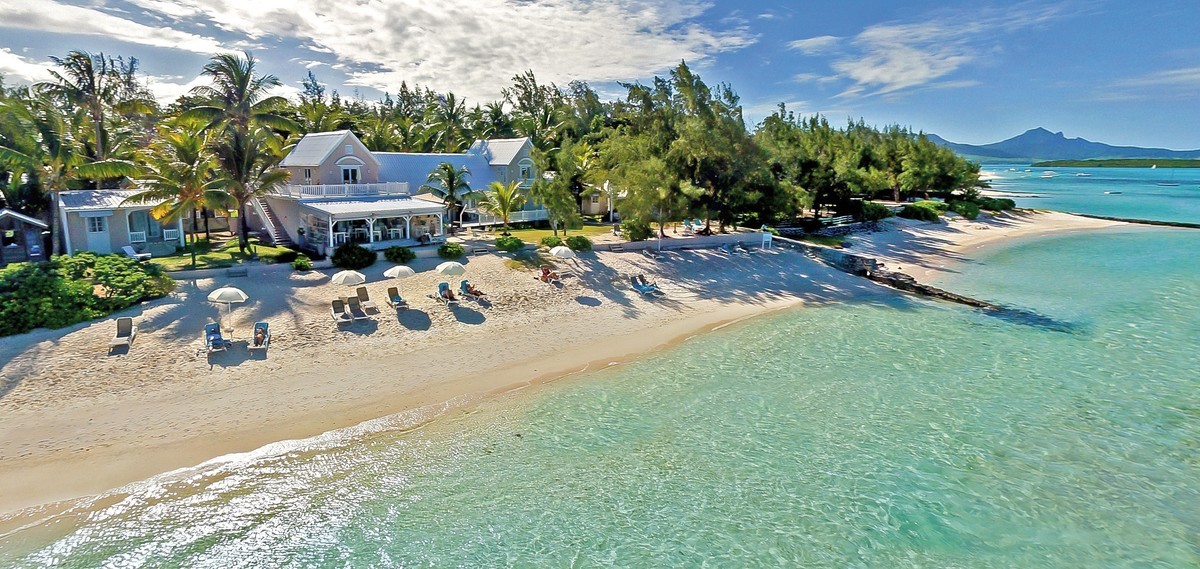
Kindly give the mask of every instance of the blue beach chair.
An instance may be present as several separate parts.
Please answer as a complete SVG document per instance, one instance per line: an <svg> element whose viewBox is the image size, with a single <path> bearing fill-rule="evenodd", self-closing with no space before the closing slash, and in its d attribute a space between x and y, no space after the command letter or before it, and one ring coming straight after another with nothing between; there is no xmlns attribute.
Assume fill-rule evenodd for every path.
<svg viewBox="0 0 1200 569"><path fill-rule="evenodd" d="M441 302L447 306L458 305L459 301L455 298L448 282L439 282L436 298Z"/></svg>
<svg viewBox="0 0 1200 569"><path fill-rule="evenodd" d="M223 338L221 332L219 323L210 323L205 325L204 336L205 347L208 353L219 351L223 351L232 346L232 342Z"/></svg>

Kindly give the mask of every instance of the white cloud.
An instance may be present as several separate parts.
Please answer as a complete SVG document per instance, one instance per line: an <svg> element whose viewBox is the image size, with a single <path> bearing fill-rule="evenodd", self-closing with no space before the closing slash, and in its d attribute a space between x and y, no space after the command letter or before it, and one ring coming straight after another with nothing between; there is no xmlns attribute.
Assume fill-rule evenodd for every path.
<svg viewBox="0 0 1200 569"><path fill-rule="evenodd" d="M54 33L94 35L136 44L177 49L201 53L212 53L224 50L217 42L210 38L165 27L152 27L95 9L59 3L53 0L24 0L17 2L0 2L0 26Z"/></svg>
<svg viewBox="0 0 1200 569"><path fill-rule="evenodd" d="M1144 100L1180 99L1195 99L1195 94L1200 88L1200 67L1188 67L1177 69L1160 71L1116 81L1102 87L1090 100L1106 102L1122 102Z"/></svg>
<svg viewBox="0 0 1200 569"><path fill-rule="evenodd" d="M842 38L834 36L826 35L789 42L788 46L807 55L815 55L827 52L838 45Z"/></svg>
<svg viewBox="0 0 1200 569"><path fill-rule="evenodd" d="M667 3L653 0L522 0L473 0L469 2L431 2L427 0L388 0L332 2L325 0L183 0L168 3L157 0L131 0L146 10L156 10L170 17L208 22L222 30L269 46L272 40L296 40L312 52L333 55L330 65L347 73L347 84L392 91L403 81L422 84L437 90L452 90L477 102L498 98L513 76L531 68L540 81L563 84L576 79L595 81L631 80L663 71L682 60L699 63L715 53L739 49L756 41L743 27L720 31L702 25L698 18L710 7L696 0Z"/></svg>
<svg viewBox="0 0 1200 569"><path fill-rule="evenodd" d="M0 75L4 76L10 85L14 82L27 83L34 83L42 81L48 81L52 78L48 71L53 63L47 60L44 64L35 63L20 55L14 53L6 48L0 48Z"/></svg>

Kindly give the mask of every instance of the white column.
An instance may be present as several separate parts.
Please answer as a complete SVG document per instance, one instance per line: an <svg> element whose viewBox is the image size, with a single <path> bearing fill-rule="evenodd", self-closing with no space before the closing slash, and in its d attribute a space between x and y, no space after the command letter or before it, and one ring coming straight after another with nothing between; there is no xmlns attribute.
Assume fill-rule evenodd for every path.
<svg viewBox="0 0 1200 569"><path fill-rule="evenodd" d="M437 214L439 231L439 235L445 235L446 233L444 224L443 215L440 211Z"/></svg>
<svg viewBox="0 0 1200 569"><path fill-rule="evenodd" d="M333 217L329 215L328 220L327 232L328 244L331 250L334 248L334 226Z"/></svg>
<svg viewBox="0 0 1200 569"><path fill-rule="evenodd" d="M70 229L67 220L67 213L62 206L61 201L55 204L58 207L62 224L62 232L65 239L66 252L68 256L73 254L73 250L70 238ZM49 259L52 253L53 249L51 249L51 252L45 252L45 259ZM58 193L54 193L54 199L58 201ZM87 228L86 221L85 222L85 232Z"/></svg>
<svg viewBox="0 0 1200 569"><path fill-rule="evenodd" d="M405 216L404 219L406 223L405 239L411 239L411 216Z"/></svg>
<svg viewBox="0 0 1200 569"><path fill-rule="evenodd" d="M186 243L183 228L183 216L180 216L177 220L177 229L179 237L179 244L181 247L186 246Z"/></svg>
<svg viewBox="0 0 1200 569"><path fill-rule="evenodd" d="M368 222L368 237L369 243L374 243L374 228L375 219L372 218L367 220Z"/></svg>

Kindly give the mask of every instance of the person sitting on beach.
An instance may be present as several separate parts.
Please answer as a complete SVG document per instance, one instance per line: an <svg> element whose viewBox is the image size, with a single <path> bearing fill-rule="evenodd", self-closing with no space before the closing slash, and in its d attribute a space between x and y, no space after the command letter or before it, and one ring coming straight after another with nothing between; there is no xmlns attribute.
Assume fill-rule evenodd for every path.
<svg viewBox="0 0 1200 569"><path fill-rule="evenodd" d="M266 335L265 330L260 327L256 329L253 341L255 346L262 346L265 341Z"/></svg>
<svg viewBox="0 0 1200 569"><path fill-rule="evenodd" d="M541 266L541 272L540 279L544 282L548 282L552 280L558 280L559 276L548 266Z"/></svg>
<svg viewBox="0 0 1200 569"><path fill-rule="evenodd" d="M466 289L469 294L473 296L480 297L486 296L486 293L481 291L473 284L468 281L466 284Z"/></svg>
<svg viewBox="0 0 1200 569"><path fill-rule="evenodd" d="M445 300L450 301L455 301L457 300L452 290L448 287L442 291L442 296Z"/></svg>

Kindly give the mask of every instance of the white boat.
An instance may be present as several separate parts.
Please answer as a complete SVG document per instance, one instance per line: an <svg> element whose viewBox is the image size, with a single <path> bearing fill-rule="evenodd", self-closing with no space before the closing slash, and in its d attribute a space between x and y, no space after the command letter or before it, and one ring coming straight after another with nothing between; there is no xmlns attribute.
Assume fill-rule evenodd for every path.
<svg viewBox="0 0 1200 569"><path fill-rule="evenodd" d="M1048 170L1042 172L1040 177L1045 178L1052 178L1057 176L1058 174L1057 173L1053 171Z"/></svg>
<svg viewBox="0 0 1200 569"><path fill-rule="evenodd" d="M1074 174L1078 177L1089 177L1093 175L1089 173L1088 173L1087 173L1082 172Z"/></svg>

